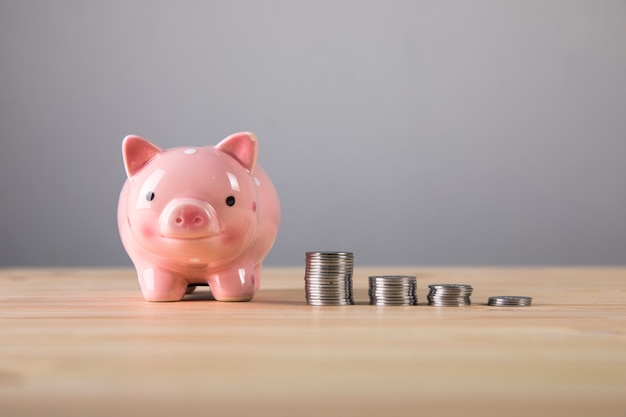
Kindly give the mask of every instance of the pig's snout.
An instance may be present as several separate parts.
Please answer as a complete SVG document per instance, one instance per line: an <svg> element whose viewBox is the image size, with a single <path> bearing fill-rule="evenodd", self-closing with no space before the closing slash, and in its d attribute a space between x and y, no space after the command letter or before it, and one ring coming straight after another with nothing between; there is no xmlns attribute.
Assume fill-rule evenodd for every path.
<svg viewBox="0 0 626 417"><path fill-rule="evenodd" d="M162 235L169 237L185 239L190 239L207 237L216 234L219 230L219 226L216 213L212 206L206 202L200 200L189 198L183 199L176 199L169 202L161 214L159 221Z"/></svg>

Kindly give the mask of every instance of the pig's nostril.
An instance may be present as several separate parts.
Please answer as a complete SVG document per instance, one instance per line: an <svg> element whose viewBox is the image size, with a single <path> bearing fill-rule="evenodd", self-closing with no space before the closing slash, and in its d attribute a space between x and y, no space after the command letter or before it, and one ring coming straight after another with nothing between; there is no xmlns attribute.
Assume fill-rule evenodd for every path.
<svg viewBox="0 0 626 417"><path fill-rule="evenodd" d="M194 216L193 223L197 225L198 225L202 223L203 221L201 217L200 216L196 216L195 218Z"/></svg>
<svg viewBox="0 0 626 417"><path fill-rule="evenodd" d="M183 221L182 217L177 217L175 220L176 224L180 225L181 223L182 225Z"/></svg>

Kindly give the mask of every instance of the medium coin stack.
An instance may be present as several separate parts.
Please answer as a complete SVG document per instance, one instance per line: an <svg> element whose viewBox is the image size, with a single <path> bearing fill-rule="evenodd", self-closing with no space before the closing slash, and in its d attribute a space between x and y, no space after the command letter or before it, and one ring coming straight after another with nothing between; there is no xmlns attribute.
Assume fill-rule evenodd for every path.
<svg viewBox="0 0 626 417"><path fill-rule="evenodd" d="M429 305L438 306L466 306L471 304L470 298L473 288L471 285L463 284L433 284L429 286L430 290L428 296L427 295Z"/></svg>
<svg viewBox="0 0 626 417"><path fill-rule="evenodd" d="M387 306L393 305L396 306L417 305L416 276L411 276L390 275L386 276L369 276L369 288L368 292L370 299L370 305Z"/></svg>
<svg viewBox="0 0 626 417"><path fill-rule="evenodd" d="M489 297L488 302L488 306L530 306L532 302L532 298L524 296L492 296L494 297Z"/></svg>
<svg viewBox="0 0 626 417"><path fill-rule="evenodd" d="M352 252L306 252L305 287L306 300L309 305L323 306L334 305L354 305L353 296L352 279L354 262Z"/></svg>

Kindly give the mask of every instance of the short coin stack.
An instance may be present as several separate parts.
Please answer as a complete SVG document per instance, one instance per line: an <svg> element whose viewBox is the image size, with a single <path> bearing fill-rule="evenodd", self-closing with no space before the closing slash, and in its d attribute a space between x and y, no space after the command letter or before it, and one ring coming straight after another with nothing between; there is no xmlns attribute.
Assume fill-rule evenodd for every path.
<svg viewBox="0 0 626 417"><path fill-rule="evenodd" d="M494 297L489 297L488 302L488 306L530 306L532 302L532 298L524 296L492 296Z"/></svg>
<svg viewBox="0 0 626 417"><path fill-rule="evenodd" d="M415 276L388 275L386 276L369 276L369 288L368 292L370 299L370 305L387 306L392 305L396 306L417 305L416 280Z"/></svg>
<svg viewBox="0 0 626 417"><path fill-rule="evenodd" d="M354 304L353 298L352 279L354 261L352 252L324 252L306 252L305 287L306 298L307 304L319 306L340 305L350 305Z"/></svg>
<svg viewBox="0 0 626 417"><path fill-rule="evenodd" d="M430 290L428 296L428 304L434 306L467 306L471 304L470 298L473 288L471 285L463 284L433 284L429 286Z"/></svg>

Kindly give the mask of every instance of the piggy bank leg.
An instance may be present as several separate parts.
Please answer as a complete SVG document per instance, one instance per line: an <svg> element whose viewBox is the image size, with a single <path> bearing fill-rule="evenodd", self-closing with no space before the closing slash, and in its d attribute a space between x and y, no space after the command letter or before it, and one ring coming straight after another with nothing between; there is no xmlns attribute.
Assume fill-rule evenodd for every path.
<svg viewBox="0 0 626 417"><path fill-rule="evenodd" d="M219 273L211 275L207 280L214 298L219 301L247 301L253 298L255 291L255 268L251 266L223 271Z"/></svg>
<svg viewBox="0 0 626 417"><path fill-rule="evenodd" d="M181 277L169 271L153 266L143 266L137 268L139 282L144 298L148 301L177 301L182 299L187 290L187 282Z"/></svg>

